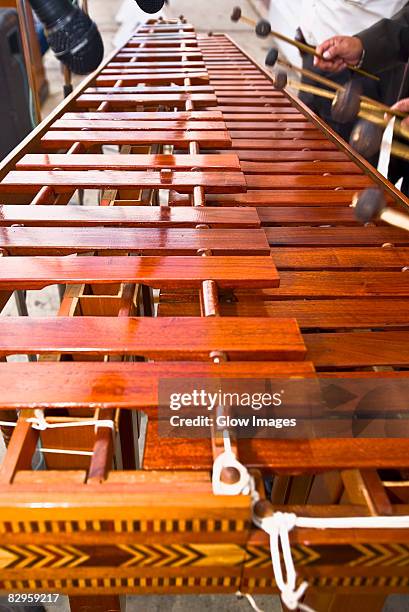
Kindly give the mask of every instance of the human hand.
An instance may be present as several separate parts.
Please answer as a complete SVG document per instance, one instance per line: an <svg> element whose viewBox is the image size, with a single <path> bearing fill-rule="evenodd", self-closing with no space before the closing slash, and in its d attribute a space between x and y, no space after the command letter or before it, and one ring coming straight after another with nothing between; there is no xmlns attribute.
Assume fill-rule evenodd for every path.
<svg viewBox="0 0 409 612"><path fill-rule="evenodd" d="M361 41L358 37L339 36L335 36L327 40L317 47L316 51L321 57L314 57L314 66L324 71L331 72L338 72L346 68L348 64L354 66L360 62L363 52L363 46Z"/></svg>

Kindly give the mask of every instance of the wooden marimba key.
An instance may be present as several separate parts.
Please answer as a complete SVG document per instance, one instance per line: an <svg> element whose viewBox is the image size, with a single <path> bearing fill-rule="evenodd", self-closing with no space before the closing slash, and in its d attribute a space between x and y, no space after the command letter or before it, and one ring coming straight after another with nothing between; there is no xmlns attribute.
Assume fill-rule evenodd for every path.
<svg viewBox="0 0 409 612"><path fill-rule="evenodd" d="M226 446L214 429L206 439L161 437L160 381L207 380L222 387L228 381L281 380L325 378L406 381L409 367L409 276L409 234L383 224L360 227L349 204L357 191L382 185L388 204L403 205L400 194L287 92L276 91L270 77L225 35L196 35L191 24L153 20L142 27L24 143L2 165L0 175L0 302L3 306L14 290L37 290L57 284L66 288L56 317L3 317L0 338L0 422L12 411L21 410L0 469L0 591L60 591L70 595L72 611L102 595L107 609L119 609L119 595L129 593L263 593L276 591L267 534L253 524L253 501L249 495L219 496L212 493L212 468ZM407 468L407 438L237 439L230 430L230 443L239 462L249 470L261 497L254 514L267 516L277 510L308 517L408 516L408 488L402 470ZM306 601L320 611L362 605L362 596L374 611L388 592L407 589L408 579L404 561L409 553L408 529L318 529L295 527L290 538L298 576L310 584ZM99 206L66 206L78 189L100 191ZM32 457L40 441L47 470L32 471ZM37 363L11 361L13 355L38 355ZM268 504L262 478L274 479ZM377 470L394 470L394 481ZM140 413L147 414L147 425L141 428ZM234 481L236 474L229 470L223 479Z"/></svg>

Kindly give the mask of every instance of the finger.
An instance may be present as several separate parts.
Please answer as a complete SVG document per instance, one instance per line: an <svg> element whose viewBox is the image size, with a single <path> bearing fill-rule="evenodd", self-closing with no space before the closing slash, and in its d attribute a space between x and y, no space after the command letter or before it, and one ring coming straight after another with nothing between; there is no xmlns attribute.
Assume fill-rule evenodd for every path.
<svg viewBox="0 0 409 612"><path fill-rule="evenodd" d="M347 64L343 59L340 59L335 62L334 63L334 70L335 72L339 72L346 69L348 65Z"/></svg>
<svg viewBox="0 0 409 612"><path fill-rule="evenodd" d="M401 100L391 107L395 110L403 111L404 112L408 112L409 110L409 98L408 98Z"/></svg>
<svg viewBox="0 0 409 612"><path fill-rule="evenodd" d="M328 39L319 45L316 50L319 55L323 55L329 48L335 44L335 42L334 38L329 38L331 39Z"/></svg>
<svg viewBox="0 0 409 612"><path fill-rule="evenodd" d="M343 50L341 43L336 42L322 53L323 58L328 61L333 60L337 58L342 57L343 53L342 54Z"/></svg>
<svg viewBox="0 0 409 612"><path fill-rule="evenodd" d="M320 58L316 57L314 61L314 65L320 69L325 72L337 72L345 67L343 60L339 59L332 61L326 61Z"/></svg>

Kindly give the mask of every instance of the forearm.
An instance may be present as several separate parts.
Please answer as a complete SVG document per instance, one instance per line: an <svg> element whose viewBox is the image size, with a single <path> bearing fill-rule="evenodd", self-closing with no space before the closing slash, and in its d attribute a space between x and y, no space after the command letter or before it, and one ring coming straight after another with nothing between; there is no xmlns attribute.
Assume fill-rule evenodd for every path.
<svg viewBox="0 0 409 612"><path fill-rule="evenodd" d="M365 52L364 60L362 66L365 70L379 72L386 69L392 68L398 62L406 62L409 58L409 6L403 9L391 19L383 19L366 30L356 35L362 42Z"/></svg>

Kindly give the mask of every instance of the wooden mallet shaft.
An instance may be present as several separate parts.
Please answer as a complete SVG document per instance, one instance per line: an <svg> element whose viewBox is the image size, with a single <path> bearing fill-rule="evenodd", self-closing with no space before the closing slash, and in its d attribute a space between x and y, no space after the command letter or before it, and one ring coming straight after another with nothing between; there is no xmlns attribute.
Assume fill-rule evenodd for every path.
<svg viewBox="0 0 409 612"><path fill-rule="evenodd" d="M403 214L390 208L386 208L379 216L379 219L391 225L407 231L409 231L409 216Z"/></svg>

